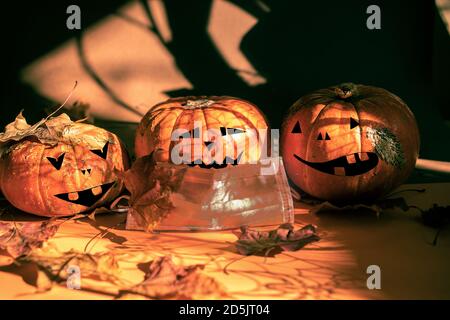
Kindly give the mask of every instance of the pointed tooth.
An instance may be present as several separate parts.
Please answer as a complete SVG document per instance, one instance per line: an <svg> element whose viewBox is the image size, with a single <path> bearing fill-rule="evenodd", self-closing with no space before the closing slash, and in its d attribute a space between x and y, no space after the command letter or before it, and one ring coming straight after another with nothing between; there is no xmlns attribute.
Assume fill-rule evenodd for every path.
<svg viewBox="0 0 450 320"><path fill-rule="evenodd" d="M334 167L334 174L338 176L345 176L345 168L343 167Z"/></svg>
<svg viewBox="0 0 450 320"><path fill-rule="evenodd" d="M355 154L350 154L352 155L348 155L346 156L347 162L347 163L351 164L356 163L356 161Z"/></svg>

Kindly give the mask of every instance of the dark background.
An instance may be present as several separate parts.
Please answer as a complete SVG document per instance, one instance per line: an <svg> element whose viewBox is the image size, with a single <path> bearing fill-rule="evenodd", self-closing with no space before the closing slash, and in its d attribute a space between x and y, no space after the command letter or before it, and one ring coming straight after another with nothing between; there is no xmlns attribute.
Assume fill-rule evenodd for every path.
<svg viewBox="0 0 450 320"><path fill-rule="evenodd" d="M208 35L207 28L212 1L206 0L186 1L173 0L164 2L173 39L165 45L175 59L177 67L192 84L194 89L166 92L171 96L206 94L238 96L254 102L262 108L274 128L278 128L288 107L301 96L313 90L343 82L354 82L384 87L402 97L416 115L422 139L421 157L450 161L450 128L444 121L450 119L449 78L450 45L449 34L432 0L408 0L372 1L360 0L285 1L267 0L263 2L272 9L266 13L255 1L233 0L232 2L258 18L258 22L242 39L241 50L260 73L267 79L267 83L254 87L247 85L226 63ZM0 126L9 123L24 106L34 106L26 111L30 122L39 120L44 114L43 110L58 103L47 99L19 80L18 73L22 68L74 36L82 37L82 33L75 33L66 29L66 7L72 3L81 6L83 30L116 10L127 1L43 1L15 2L2 7L1 33L3 57L0 62L3 77ZM371 3L381 6L382 30L368 30L366 26L366 9ZM142 0L142 8L150 10Z"/></svg>

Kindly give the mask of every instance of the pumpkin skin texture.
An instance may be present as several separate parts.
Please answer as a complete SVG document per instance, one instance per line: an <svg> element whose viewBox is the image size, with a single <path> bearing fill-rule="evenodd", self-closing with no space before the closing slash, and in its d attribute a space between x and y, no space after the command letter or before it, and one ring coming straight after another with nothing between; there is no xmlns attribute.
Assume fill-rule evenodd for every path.
<svg viewBox="0 0 450 320"><path fill-rule="evenodd" d="M338 203L347 203L372 201L386 194L406 180L414 168L419 152L419 131L413 114L404 102L392 93L380 88L349 83L316 91L298 100L291 108L282 126L281 139L281 151L289 178L300 189L317 198Z"/></svg>
<svg viewBox="0 0 450 320"><path fill-rule="evenodd" d="M143 118L137 129L135 141L135 153L138 158L155 152L158 161L173 162L171 158L171 151L180 142L172 140L172 133L176 130L184 129L190 132L188 143L191 150L187 157L191 159L187 162L201 161L205 164L218 163L225 163L224 158L215 157L214 151L207 157L206 149L212 142L222 144L223 156L228 155L238 163L257 162L261 155L261 140L267 138L261 136L258 130L268 129L267 122L258 107L246 101L237 98L212 96L208 97L201 96L199 97L188 97L174 98L158 104L151 108ZM208 133L209 128L219 132L224 131L219 141L214 142ZM196 136L192 133L199 129L193 127L198 123L201 127L201 133ZM250 132L255 133L252 137L257 139L250 140ZM235 130L232 134L227 130ZM249 143L253 141L258 143Z"/></svg>
<svg viewBox="0 0 450 320"><path fill-rule="evenodd" d="M115 134L89 124L72 122L65 117L63 126L59 127L58 122L53 129L63 135L61 139L49 143L41 141L34 136L26 137L14 143L0 158L0 184L5 198L14 206L26 212L41 216L53 217L58 216L69 216L89 210L111 201L119 195L124 185L118 179L114 170L123 171L128 168L128 157L122 143ZM93 147L94 139L97 147Z"/></svg>

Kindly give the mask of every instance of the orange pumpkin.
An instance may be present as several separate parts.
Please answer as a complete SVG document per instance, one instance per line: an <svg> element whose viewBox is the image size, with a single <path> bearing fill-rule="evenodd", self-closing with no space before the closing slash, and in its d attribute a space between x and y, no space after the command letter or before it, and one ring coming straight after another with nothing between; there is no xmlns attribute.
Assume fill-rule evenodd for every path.
<svg viewBox="0 0 450 320"><path fill-rule="evenodd" d="M188 159L182 162L193 165L198 164L203 168L220 167L212 164L232 164L254 162L259 161L263 137L260 130L268 130L268 125L261 111L254 105L238 98L213 96L209 97L203 96L199 97L185 97L170 99L151 108L143 118L137 130L135 141L135 152L137 157L142 157L156 151L158 161L174 162L172 151L181 145L183 138L187 138L179 155ZM214 152L220 149L220 156ZM181 154L187 151L187 154Z"/></svg>
<svg viewBox="0 0 450 320"><path fill-rule="evenodd" d="M386 194L407 179L415 165L419 150L419 132L414 116L405 103L398 97L384 89L364 85L344 84L314 92L298 100L291 108L282 126L281 141L281 150L288 175L293 183L309 194L318 198L338 202L361 201L372 200Z"/></svg>
<svg viewBox="0 0 450 320"><path fill-rule="evenodd" d="M10 203L23 211L42 216L67 216L83 212L108 202L118 196L122 189L122 183L118 181L115 170L124 171L128 166L128 159L125 149L116 135L101 128L88 124L72 122L68 116L64 114L39 123L33 126L28 125L20 113L15 122L6 127L6 132L0 135L0 184L3 194Z"/></svg>

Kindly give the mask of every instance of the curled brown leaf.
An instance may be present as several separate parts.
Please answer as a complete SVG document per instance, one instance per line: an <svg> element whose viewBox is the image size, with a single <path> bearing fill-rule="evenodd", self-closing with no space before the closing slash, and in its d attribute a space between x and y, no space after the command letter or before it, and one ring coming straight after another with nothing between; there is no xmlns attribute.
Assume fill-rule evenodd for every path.
<svg viewBox="0 0 450 320"><path fill-rule="evenodd" d="M220 284L214 279L199 272L205 266L201 265L194 265L186 267L175 265L169 255L157 258L150 263L143 282L126 290L121 291L121 296L128 294L138 294L153 299L180 299L213 298L220 298L225 296L224 290Z"/></svg>
<svg viewBox="0 0 450 320"><path fill-rule="evenodd" d="M56 233L59 223L55 220L50 219L45 221L29 221L25 222L13 221L0 221L0 248L5 250L14 258L30 254L33 249L40 248L43 244L45 242Z"/></svg>
<svg viewBox="0 0 450 320"><path fill-rule="evenodd" d="M167 215L173 207L171 196L172 192L180 184L184 170L175 170L173 167L165 166L156 162L152 154L147 156L137 159L129 170L123 173L118 172L118 175L123 179L125 186L131 194L129 202L131 208L130 213L137 215L136 220L144 222L146 230L151 230L159 224Z"/></svg>
<svg viewBox="0 0 450 320"><path fill-rule="evenodd" d="M293 224L282 224L276 229L269 231L260 231L248 228L247 226L241 227L241 231L238 235L238 239L236 243L236 247L239 253L245 255L265 254L276 249L290 251L295 251L300 249L312 242L320 240L315 226L310 224L303 227L295 231Z"/></svg>

